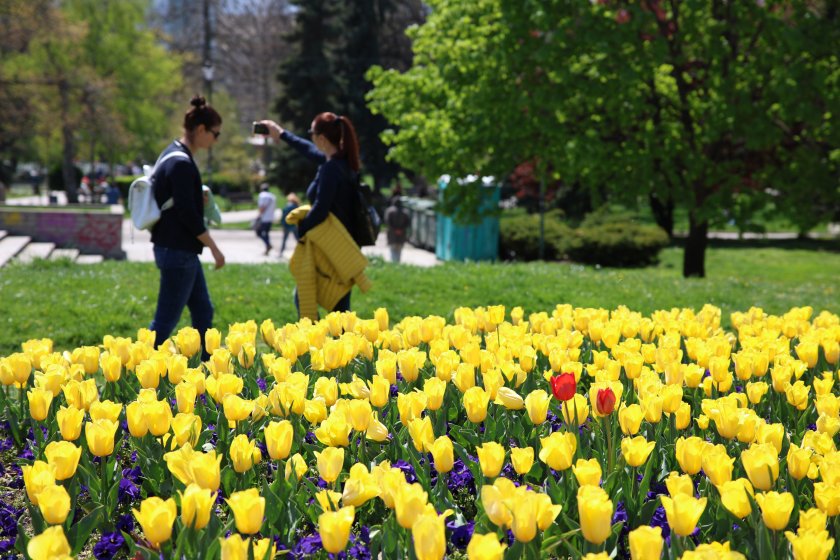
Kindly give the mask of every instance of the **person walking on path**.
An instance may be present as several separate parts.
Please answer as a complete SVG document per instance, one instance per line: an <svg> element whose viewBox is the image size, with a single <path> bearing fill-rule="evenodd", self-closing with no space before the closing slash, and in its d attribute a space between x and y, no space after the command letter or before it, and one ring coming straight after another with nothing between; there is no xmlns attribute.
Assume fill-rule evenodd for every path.
<svg viewBox="0 0 840 560"><path fill-rule="evenodd" d="M258 198L258 215L255 228L256 234L265 244L265 255L267 256L273 247L270 242L269 235L273 222L276 205L276 198L274 194L270 192L268 183L263 183L260 187L260 192Z"/></svg>
<svg viewBox="0 0 840 560"><path fill-rule="evenodd" d="M279 254L282 256L285 250L287 240L290 234L294 235L296 242L298 239L298 235L297 228L293 225L286 222L287 216L295 209L300 206L300 201L297 195L293 192L288 194L286 198L287 202L282 210L281 219L281 223L283 227L283 238Z"/></svg>
<svg viewBox="0 0 840 560"><path fill-rule="evenodd" d="M203 349L205 333L212 325L213 309L199 257L205 246L211 250L217 270L225 266L225 258L206 228L204 220L204 203L200 173L193 157L195 151L212 147L221 133L222 117L200 96L195 96L191 101L192 108L185 114L182 137L165 148L159 157L159 161L171 153L178 152L182 155L170 157L155 169L152 179L156 201L160 207L171 198L174 203L172 207L162 212L160 220L152 227L151 236L156 264L160 271L160 284L155 314L149 329L155 332L155 347L159 346L167 340L179 321L185 306L189 308L193 327L199 331ZM203 359L208 359L207 350L202 350Z"/></svg>
<svg viewBox="0 0 840 560"><path fill-rule="evenodd" d="M390 249L391 259L393 263L400 263L402 249L408 237L408 232L411 220L409 215L403 207L400 196L392 196L390 204L385 213L384 221L388 228L387 233L387 239Z"/></svg>
<svg viewBox="0 0 840 560"><path fill-rule="evenodd" d="M360 168L360 159L358 139L352 123L347 117L324 111L314 118L308 132L312 141L298 137L271 120L260 121L268 127L270 136L276 141L282 140L305 157L319 164L315 177L307 189L306 195L311 204L309 211L298 223L298 234L300 241L295 253L305 241L306 234L327 220L330 214L334 215L347 232L352 231L357 179ZM352 282L346 285L346 293L328 310L333 311L349 311ZM300 282L295 292L296 308L301 312L298 294L302 287ZM361 255L359 247L352 243L354 249Z"/></svg>

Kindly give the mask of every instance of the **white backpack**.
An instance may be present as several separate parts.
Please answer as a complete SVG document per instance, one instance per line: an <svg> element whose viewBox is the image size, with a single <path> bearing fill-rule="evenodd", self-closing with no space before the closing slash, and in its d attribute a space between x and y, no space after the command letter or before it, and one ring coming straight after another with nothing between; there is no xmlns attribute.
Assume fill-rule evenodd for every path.
<svg viewBox="0 0 840 560"><path fill-rule="evenodd" d="M173 198L169 198L162 206L158 207L154 194L153 176L159 165L171 158L176 157L190 158L186 153L179 151L174 151L159 159L153 168L143 165L144 175L133 181L129 187L128 200L128 207L134 226L138 229L150 230L159 220L162 212L171 208L174 204Z"/></svg>

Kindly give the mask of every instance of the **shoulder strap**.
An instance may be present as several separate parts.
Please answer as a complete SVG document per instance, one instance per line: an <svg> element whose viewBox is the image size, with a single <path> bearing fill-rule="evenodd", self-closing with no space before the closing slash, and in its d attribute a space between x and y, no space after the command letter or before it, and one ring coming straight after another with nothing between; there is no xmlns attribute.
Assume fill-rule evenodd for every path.
<svg viewBox="0 0 840 560"><path fill-rule="evenodd" d="M187 159L190 159L186 153L182 151L174 151L163 156L157 161L153 170L151 176L154 176L158 169L161 164L170 159L175 157L179 157ZM167 210L174 206L174 199L171 197L165 201L159 210L163 211Z"/></svg>

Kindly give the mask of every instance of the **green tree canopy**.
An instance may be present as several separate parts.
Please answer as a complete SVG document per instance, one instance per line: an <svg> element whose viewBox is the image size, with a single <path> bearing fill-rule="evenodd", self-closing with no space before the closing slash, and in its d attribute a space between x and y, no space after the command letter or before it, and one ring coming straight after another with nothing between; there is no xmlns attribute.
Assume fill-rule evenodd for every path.
<svg viewBox="0 0 840 560"><path fill-rule="evenodd" d="M434 0L428 22L414 30L415 63L407 72L370 70L376 88L369 94L370 105L397 126L384 137L392 146L392 157L405 166L431 175L479 173L506 176L516 164L535 159L541 172L631 201L651 196L665 209L674 202L688 210L690 223L683 270L686 276L703 276L706 241L710 222L725 211L741 219L770 199L800 224L816 223L837 205L840 132L836 124L840 71L836 45L840 44L840 2L834 0L701 1L627 0L478 0L467 4ZM455 188L463 204L471 202L471 193Z"/></svg>
<svg viewBox="0 0 840 560"><path fill-rule="evenodd" d="M168 53L158 44L155 36L145 25L148 0L65 0L59 3L39 1L39 10L27 12L32 21L31 32L25 44L0 62L0 76L9 87L22 89L29 95L36 110L34 130L43 160L61 159L65 173L71 178L73 160L80 154L80 142L91 149L92 155L109 159L135 158L138 153L150 156L159 149L159 142L167 134L171 113L175 107L175 95L180 89L180 59ZM14 5L21 0L3 0ZM69 192L72 201L76 192Z"/></svg>

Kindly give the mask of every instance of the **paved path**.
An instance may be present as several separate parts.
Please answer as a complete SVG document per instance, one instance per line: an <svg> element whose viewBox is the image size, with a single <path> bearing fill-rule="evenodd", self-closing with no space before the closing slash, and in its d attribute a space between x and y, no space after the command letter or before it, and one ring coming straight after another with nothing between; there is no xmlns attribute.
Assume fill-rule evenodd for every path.
<svg viewBox="0 0 840 560"><path fill-rule="evenodd" d="M283 234L280 226L275 224L269 236L274 247L268 256L264 255L264 245L252 230L233 230L211 229L211 235L224 254L227 263L257 264L287 262L293 252L296 242L291 235L288 241L282 257L279 252ZM123 240L122 247L129 261L150 262L154 260L149 232L132 228L131 220L123 220ZM422 267L429 267L440 264L434 253L406 244L402 252L402 263ZM367 256L378 256L390 262L390 252L384 232L379 237L375 246L362 248ZM222 223L238 223L251 221L257 214L255 210L227 212L222 213ZM48 203L47 195L39 197L23 197L6 200L8 205L42 205ZM210 250L204 250L201 256L202 262L214 263ZM59 204L66 204L66 197L64 192L55 191ZM279 221L281 210L276 211L276 221Z"/></svg>

